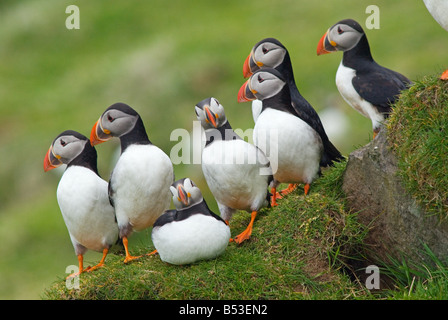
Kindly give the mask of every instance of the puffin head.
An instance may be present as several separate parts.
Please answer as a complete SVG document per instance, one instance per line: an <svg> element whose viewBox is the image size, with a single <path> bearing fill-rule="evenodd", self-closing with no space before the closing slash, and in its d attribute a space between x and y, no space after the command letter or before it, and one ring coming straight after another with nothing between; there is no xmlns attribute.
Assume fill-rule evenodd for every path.
<svg viewBox="0 0 448 320"><path fill-rule="evenodd" d="M218 100L212 97L203 100L196 104L195 108L195 112L198 120L201 121L201 124L204 129L215 128L221 127L223 125L228 121L225 114L224 107L220 104Z"/></svg>
<svg viewBox="0 0 448 320"><path fill-rule="evenodd" d="M119 137L131 131L134 127L140 117L136 111L126 104L122 103L115 103L106 109L104 113L100 117L91 130L90 141L93 146L109 140L113 137Z"/></svg>
<svg viewBox="0 0 448 320"><path fill-rule="evenodd" d="M204 200L201 192L199 188L188 178L184 178L174 182L170 187L171 192L173 197L173 202L177 210L184 208L190 207L195 204L199 203Z"/></svg>
<svg viewBox="0 0 448 320"><path fill-rule="evenodd" d="M360 24L354 20L350 19L346 19L340 21L328 29L328 31L323 35L318 44L317 49L317 55L325 54L337 51L346 51L350 50L356 46L361 38L365 34Z"/></svg>
<svg viewBox="0 0 448 320"><path fill-rule="evenodd" d="M63 164L68 164L75 159L82 153L89 141L89 139L83 135L75 131L71 130L66 130L60 134L56 137L46 153L44 160L44 171L46 172L53 169L58 167Z"/></svg>
<svg viewBox="0 0 448 320"><path fill-rule="evenodd" d="M283 61L287 52L286 48L285 48L281 42L274 38L265 38L254 45L250 53L246 59L243 66L243 72L244 78L248 78L257 70L263 67L274 68L280 65Z"/></svg>
<svg viewBox="0 0 448 320"><path fill-rule="evenodd" d="M286 83L286 81L280 72L272 68L264 68L254 72L247 81L243 84L239 90L238 95L238 102L244 102L251 101L257 99L262 101L266 99L274 96L282 90Z"/></svg>

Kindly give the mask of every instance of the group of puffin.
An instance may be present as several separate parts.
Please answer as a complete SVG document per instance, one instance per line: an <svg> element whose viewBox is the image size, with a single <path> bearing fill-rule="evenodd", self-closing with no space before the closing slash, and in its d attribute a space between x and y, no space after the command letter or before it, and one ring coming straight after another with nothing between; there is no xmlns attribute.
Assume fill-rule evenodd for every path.
<svg viewBox="0 0 448 320"><path fill-rule="evenodd" d="M239 88L237 102L252 101L252 112L254 121L253 144L247 142L235 133L226 116L223 105L215 98L209 97L197 103L193 108L205 134L205 144L202 149L202 171L207 184L217 203L220 216L210 210L200 190L191 179L185 178L175 181L172 161L167 155L150 141L141 117L134 109L123 103L116 103L107 108L94 125L89 138L73 130L64 131L54 139L44 159L44 170L48 171L63 164L67 165L57 188L57 200L79 262L79 270L70 277L102 267L110 248L121 241L126 252L125 263L138 258L129 252L128 238L132 233L152 227L151 239L156 250L147 255L158 253L162 261L178 265L189 264L221 255L232 241L239 244L250 238L255 218L260 209L278 205L277 200L295 189L298 184L304 184L304 195L308 194L312 182L319 177L322 167L330 166L344 158L329 139L316 111L300 93L295 82L290 54L281 42L273 38L265 38L254 45L243 65L243 76L249 79ZM347 18L331 26L318 43L317 55L343 50L343 57L336 75L337 88L347 103L363 115L371 119L375 137L401 91L410 86L411 81L403 75L378 65L372 57L366 35L358 22ZM100 178L97 167L97 153L94 146L114 138L120 139L121 153L108 182ZM230 220L237 209L251 212L251 221L242 233L232 238L229 226ZM103 251L103 257L96 266L84 268L83 255L88 250ZM289 184L285 190L276 191L280 183ZM172 199L175 209L169 210Z"/></svg>

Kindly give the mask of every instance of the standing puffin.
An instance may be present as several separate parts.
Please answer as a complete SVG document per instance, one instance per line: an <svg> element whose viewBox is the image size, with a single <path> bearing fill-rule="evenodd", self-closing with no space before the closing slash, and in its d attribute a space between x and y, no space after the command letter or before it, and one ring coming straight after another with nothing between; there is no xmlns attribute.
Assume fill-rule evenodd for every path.
<svg viewBox="0 0 448 320"><path fill-rule="evenodd" d="M162 261L172 264L179 265L190 264L202 260L214 259L222 254L226 249L230 239L230 231L229 227L224 220L209 209L205 201L199 188L188 178L184 178L173 183L170 189L176 209L167 211L157 219L153 226L151 238L154 245Z"/></svg>
<svg viewBox="0 0 448 320"><path fill-rule="evenodd" d="M251 236L254 221L259 210L264 207L268 207L270 203L268 188L272 178L272 172L270 168L269 161L263 152L255 146L245 141L235 133L225 115L224 108L217 99L211 97L200 101L195 107L195 112L205 132L206 138L206 144L202 151L202 170L207 183L217 202L221 216L228 223L236 210L245 210L252 213L250 223L244 231L232 240L239 244Z"/></svg>
<svg viewBox="0 0 448 320"><path fill-rule="evenodd" d="M448 31L448 1L444 0L423 0L428 10L433 17L439 24L441 27ZM442 74L440 78L442 80L448 80L448 69L442 73Z"/></svg>
<svg viewBox="0 0 448 320"><path fill-rule="evenodd" d="M398 98L401 91L406 89L410 86L411 82L408 78L399 73L381 66L375 62L372 56L367 38L360 24L350 18L339 22L334 25L323 35L318 44L317 50L317 54L320 55L336 51L343 51L343 58L337 71L336 78L336 85L341 95L347 103L364 116L368 118L372 121L373 131L373 139L378 134L381 125L389 115L395 102Z"/></svg>
<svg viewBox="0 0 448 320"><path fill-rule="evenodd" d="M249 77L257 70L261 68L274 68L280 72L285 78L288 84L291 96L291 103L298 117L304 121L318 133L324 146L324 150L321 161L321 166L328 166L343 159L342 155L330 141L328 137L317 113L311 105L300 93L295 82L292 65L289 53L285 46L278 40L274 38L266 38L255 44L245 61L243 68L243 74L245 78ZM252 104L257 103L255 99Z"/></svg>
<svg viewBox="0 0 448 320"><path fill-rule="evenodd" d="M323 143L319 133L298 116L292 105L289 87L286 80L279 71L272 68L263 68L256 71L241 87L238 94L238 102L252 101L256 99L262 100L262 110L255 124L253 135L254 143L268 156L273 171L274 181L271 193L276 195L276 188L280 182L292 184L305 183L305 195L309 193L310 184L320 175L320 165L323 152Z"/></svg>
<svg viewBox="0 0 448 320"><path fill-rule="evenodd" d="M120 138L121 148L121 154L111 174L109 185L109 195L111 203L115 209L119 230L126 253L125 263L138 258L130 255L128 248L128 238L134 231L141 231L153 225L157 218L169 208L171 200L171 195L169 189L174 180L173 166L169 157L149 140L142 120L138 113L129 106L123 103L116 103L107 108L92 128L90 140L93 146L115 137Z"/></svg>
<svg viewBox="0 0 448 320"><path fill-rule="evenodd" d="M108 191L108 183L99 176L97 168L97 151L91 146L87 137L75 131L67 130L58 135L53 142L47 152L44 161L44 172L49 171L63 164L67 165L58 185L57 192L57 200L79 262L79 271L68 276L72 277L87 271L91 271L104 265L105 260L109 250L118 240L118 230L113 207L109 204ZM98 265L84 269L83 264L83 256L88 249L103 252L103 256Z"/></svg>

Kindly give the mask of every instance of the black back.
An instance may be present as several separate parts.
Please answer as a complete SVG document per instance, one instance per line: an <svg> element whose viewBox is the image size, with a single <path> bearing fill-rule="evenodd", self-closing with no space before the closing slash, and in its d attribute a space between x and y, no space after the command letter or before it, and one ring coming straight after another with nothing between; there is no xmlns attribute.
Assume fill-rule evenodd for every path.
<svg viewBox="0 0 448 320"><path fill-rule="evenodd" d="M224 224L226 222L222 218L211 211L204 200L199 203L187 208L180 210L168 210L157 219L153 226L154 227L160 227L168 223L176 221L181 221L187 219L192 216L196 214L201 214L213 217Z"/></svg>
<svg viewBox="0 0 448 320"><path fill-rule="evenodd" d="M379 111L387 116L390 112L393 105L397 99L400 92L408 88L413 83L406 77L399 73L384 67L375 62L371 54L370 47L365 33L361 38L356 46L350 50L344 52L342 62L344 66L354 69L356 73L355 77L351 80L355 89L361 97L372 104L377 107Z"/></svg>

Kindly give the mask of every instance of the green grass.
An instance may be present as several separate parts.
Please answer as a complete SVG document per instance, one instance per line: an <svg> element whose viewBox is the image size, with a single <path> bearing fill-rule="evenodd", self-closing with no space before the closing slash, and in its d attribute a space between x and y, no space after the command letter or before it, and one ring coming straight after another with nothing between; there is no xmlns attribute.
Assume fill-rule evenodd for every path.
<svg viewBox="0 0 448 320"><path fill-rule="evenodd" d="M274 208L262 210L256 220L253 234L250 240L240 245L230 243L225 253L216 259L185 266L174 266L162 262L158 256L144 257L138 261L125 265L122 256L112 255L107 259L107 266L95 272L81 275L80 290L70 290L66 288L64 279L59 279L45 293L44 299L237 299L285 299L289 300L304 299L364 299L373 297L360 283L352 282L349 276L342 271L346 261L362 241L364 230L356 221L356 214L346 212L344 202L333 195L334 189L327 193L323 192L331 185L337 189L338 181L345 166L345 162L327 171L324 177L313 185L313 191L306 198L300 188L279 201L280 205ZM249 213L239 212L231 221L232 234L235 235L244 229L250 218ZM148 238L147 246L138 248L140 255L153 249Z"/></svg>
<svg viewBox="0 0 448 320"><path fill-rule="evenodd" d="M52 284L45 289L41 298L50 300L73 299L102 300L134 300L138 299L165 300L312 300L320 299L345 300L431 300L448 299L448 261L439 260L424 243L421 255L427 257L424 263L415 263L405 257L400 260L389 257L388 262L378 263L383 284L380 290L369 291L361 279L364 269L355 269L354 261L360 262L364 267L368 264L363 254L364 250L363 240L368 229L357 222L356 213L347 210L345 198L341 188L342 178L346 162L342 162L324 172L323 177L313 184L311 193L305 197L301 188L280 200L278 207L262 210L256 220L252 237L241 245L230 243L224 254L215 259L184 266L176 266L162 262L158 256L145 257L128 264L123 264L124 254L110 254L106 261L106 266L91 273L85 273L80 276L79 289L66 288L65 274L55 278ZM150 240L150 231L146 231L138 242L133 241L132 253L145 254L154 249ZM245 228L251 217L247 212L238 212L231 221L232 235L238 234ZM96 260L86 259L92 265L98 263L99 255Z"/></svg>
<svg viewBox="0 0 448 320"><path fill-rule="evenodd" d="M392 115L388 123L389 142L390 146L397 156L399 169L398 173L404 182L406 188L427 210L431 214L436 214L442 219L446 219L448 215L448 167L445 162L448 151L448 82L439 79L440 73L423 77L415 82L414 86L403 93L401 98L395 106L396 110Z"/></svg>
<svg viewBox="0 0 448 320"><path fill-rule="evenodd" d="M442 261L434 255L427 245L423 244L422 254L427 262L419 264L414 263L403 258L400 260L389 257L389 262L385 264L382 272L392 278L395 284L395 290L389 290L385 295L386 298L391 299L414 300L448 300L448 260Z"/></svg>
<svg viewBox="0 0 448 320"><path fill-rule="evenodd" d="M312 2L286 0L228 1L216 3L200 0L191 3L187 1L120 1L105 4L98 1L40 0L0 1L0 145L0 242L5 245L0 246L0 299L39 299L44 289L58 277L63 277L67 265L76 264L76 259L56 201L56 189L60 174L55 172L44 173L42 169L43 158L53 138L65 129L73 129L89 135L91 127L107 106L118 101L126 102L141 112L151 140L168 153L176 142L169 140L170 133L177 128L191 129L194 118L193 104L211 95L222 101L233 127L245 129L253 127L250 104L236 104L236 94L242 83L242 64L254 43L265 37L278 37L290 50L297 83L301 92L320 114L327 110L337 110L346 117L346 123L337 124L342 133L328 135L344 155L371 140L371 123L347 106L337 91L334 81L336 71L341 59L340 53L316 57L317 42L330 25L341 19L354 18L362 24L366 20L365 8L369 3L351 0ZM448 35L431 17L421 2L377 0L381 12L380 30L366 30L376 61L414 79L447 67ZM199 166L195 164L175 165L175 173L178 178L188 176L198 184L216 211L216 204L211 197ZM113 166L112 157L117 144L112 142L98 147L100 174L107 179ZM81 30L65 29L65 7L74 4L79 5L81 16ZM133 236L135 246L147 244L147 231ZM99 258L97 254L89 252L86 258L96 262Z"/></svg>

